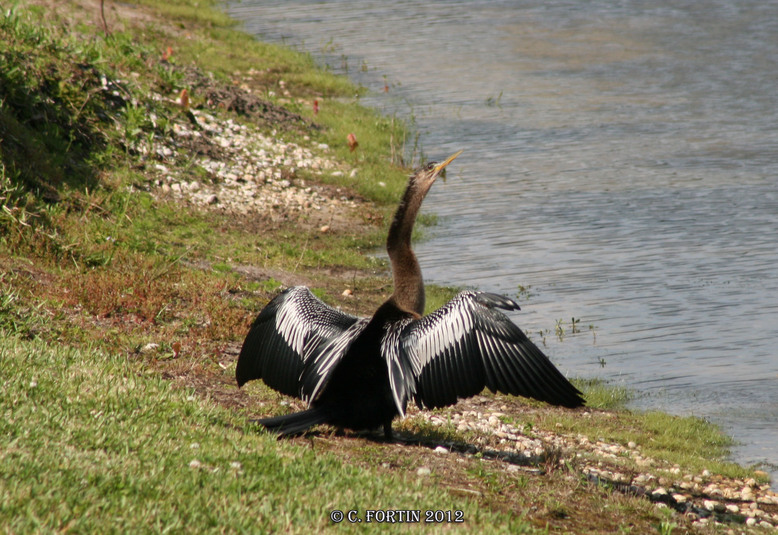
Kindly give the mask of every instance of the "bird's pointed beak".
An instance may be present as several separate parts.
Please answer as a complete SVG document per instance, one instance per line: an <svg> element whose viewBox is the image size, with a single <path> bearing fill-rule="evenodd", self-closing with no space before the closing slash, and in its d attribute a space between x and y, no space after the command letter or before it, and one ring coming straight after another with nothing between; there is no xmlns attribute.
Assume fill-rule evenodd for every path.
<svg viewBox="0 0 778 535"><path fill-rule="evenodd" d="M439 173L463 152L463 150L461 150L449 156L446 160L445 160L437 165L435 169L436 173Z"/></svg>

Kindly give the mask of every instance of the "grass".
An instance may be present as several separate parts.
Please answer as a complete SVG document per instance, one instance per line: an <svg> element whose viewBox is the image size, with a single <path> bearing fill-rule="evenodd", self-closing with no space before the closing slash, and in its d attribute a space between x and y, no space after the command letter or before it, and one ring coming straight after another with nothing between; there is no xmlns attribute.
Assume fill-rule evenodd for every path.
<svg viewBox="0 0 778 535"><path fill-rule="evenodd" d="M292 129L284 134L289 141L328 143L336 156L357 166L357 174L331 178L337 185L355 188L361 195L380 203L389 203L399 196L407 170L391 164L391 155L405 150L391 141L402 138L402 126L354 103L339 101L351 86L343 79L314 68L311 57L276 46L259 43L244 34L230 30L231 22L202 5L195 9L189 2L144 2L161 14L193 20L196 37L186 34L195 47L178 45L184 35L166 33L154 25L119 26L106 41L88 34L81 23L64 26L37 24L33 17L43 15L41 6L33 6L29 12L13 6L0 20L0 30L9 47L0 54L3 81L0 91L0 132L3 136L2 186L10 213L17 217L45 221L43 200L74 204L82 209L85 191L109 201L122 183L136 184L144 179L136 170L145 163L137 154L144 143L168 134L172 125L183 118L178 110L163 100L142 98L152 92L171 96L188 87L187 76L190 62L197 58L198 66L230 84L235 82L235 72L254 64L266 67L250 81L269 94L279 89L281 81L297 98L274 101L312 118L308 94L322 98L322 111L318 119L323 128L302 133ZM361 146L352 156L345 137L355 131ZM172 63L160 63L161 52L169 45L176 45ZM102 207L99 202L88 204L112 213L112 206ZM107 167L113 167L110 178L100 172ZM84 6L78 14L85 18L89 13ZM114 167L118 157L124 169ZM69 26L76 26L81 31L71 32ZM193 101L202 97L193 91ZM213 36L216 27L223 33ZM120 183L106 184L111 178ZM177 162L186 168L189 162Z"/></svg>
<svg viewBox="0 0 778 535"><path fill-rule="evenodd" d="M324 299L352 313L369 314L391 291L384 264L368 254L382 244L388 217L408 174L404 125L358 106L355 86L316 67L309 55L258 42L241 33L212 0L145 0L129 4L106 1L110 38L94 25L95 1L32 0L3 5L0 20L0 318L0 527L11 533L62 531L210 531L307 532L324 529L365 529L368 525L331 524L330 509L463 510L467 531L524 533L646 531L670 521L646 501L588 485L574 472L556 469L543 476L509 473L500 462L474 457L444 457L426 448L321 433L309 439L278 441L257 429L248 418L275 411L285 398L258 384L238 391L233 382L235 354L252 318L282 284L302 278ZM356 174L293 177L328 182L365 199L357 222L325 234L303 217L280 222L196 210L153 194L155 159L142 151L188 120L171 99L184 88L192 89L192 105L309 147L325 142L344 170L357 169ZM728 442L717 429L699 420L623 410L628 393L596 382L578 382L593 409L587 418L511 398L498 398L516 409L526 430L545 429L622 443L638 442L651 454L695 472L705 468L738 478L750 472L722 461ZM269 124L246 111L211 108L192 83L211 76L222 91L245 85L272 104L300 115L284 124ZM452 428L432 428L411 418L398 427L431 440L472 440ZM427 310L439 308L457 289L429 286ZM162 162L185 173L195 173L194 154L185 152ZM360 147L352 154L345 140L354 132ZM435 533L457 525L424 526ZM430 468L430 476L418 476L418 468ZM319 99L319 114L313 114L312 100ZM174 55L160 61L168 46ZM381 527L399 532L399 524Z"/></svg>
<svg viewBox="0 0 778 535"><path fill-rule="evenodd" d="M477 504L429 492L429 484L414 477L378 475L376 471L342 463L338 456L261 434L245 419L184 389L178 389L153 370L146 369L126 358L91 347L71 348L6 336L0 354L3 363L0 430L0 522L7 531L19 533L53 529L86 532L128 531L161 532L203 531L302 532L330 527L329 511L335 509L394 508L463 509L468 519L478 518L489 524L510 526L513 522L504 514L480 510Z"/></svg>
<svg viewBox="0 0 778 535"><path fill-rule="evenodd" d="M646 412L632 413L622 409L615 418L611 412L595 412L583 419L574 415L556 414L537 414L533 422L534 427L570 434L580 434L595 442L601 440L626 446L631 442L640 444L642 455L665 461L669 467L676 466L690 473L700 473L706 469L731 478L751 478L752 471L725 460L732 442L720 429L697 417L678 417L659 412ZM634 464L626 463L625 466L636 469ZM588 390L584 388L584 393L588 396Z"/></svg>

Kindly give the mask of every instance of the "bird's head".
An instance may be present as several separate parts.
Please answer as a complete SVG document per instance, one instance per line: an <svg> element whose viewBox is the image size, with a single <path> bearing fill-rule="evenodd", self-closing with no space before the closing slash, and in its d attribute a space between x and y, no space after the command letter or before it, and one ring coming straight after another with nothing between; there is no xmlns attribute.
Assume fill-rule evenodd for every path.
<svg viewBox="0 0 778 535"><path fill-rule="evenodd" d="M425 194L429 189L437 178L443 174L446 167L464 151L460 150L447 158L441 162L430 162L418 169L412 177L412 184L417 188L421 189Z"/></svg>

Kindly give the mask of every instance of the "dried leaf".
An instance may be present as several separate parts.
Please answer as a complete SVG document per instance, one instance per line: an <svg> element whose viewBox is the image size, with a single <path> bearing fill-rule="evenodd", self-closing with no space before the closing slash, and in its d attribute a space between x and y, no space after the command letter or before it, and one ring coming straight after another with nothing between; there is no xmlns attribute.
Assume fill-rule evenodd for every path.
<svg viewBox="0 0 778 535"><path fill-rule="evenodd" d="M184 111L188 111L189 109L190 102L189 101L189 97L187 89L182 89L180 94L179 101L180 106L181 106Z"/></svg>
<svg viewBox="0 0 778 535"><path fill-rule="evenodd" d="M358 143L356 137L353 133L349 133L347 137L347 142L351 152L354 152L358 146Z"/></svg>

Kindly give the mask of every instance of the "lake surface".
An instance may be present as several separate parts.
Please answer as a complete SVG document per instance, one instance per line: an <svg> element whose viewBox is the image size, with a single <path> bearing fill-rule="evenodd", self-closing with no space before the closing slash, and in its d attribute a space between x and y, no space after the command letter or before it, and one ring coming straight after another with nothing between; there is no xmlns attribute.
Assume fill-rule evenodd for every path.
<svg viewBox="0 0 778 535"><path fill-rule="evenodd" d="M762 463L778 480L778 3L755 1L500 1L422 2L245 0L228 4L228 11L261 39L299 47L372 91L361 102L414 122L425 156L438 160L462 148L466 152L451 166L447 183L436 183L424 207L440 216L439 224L416 249L427 281L518 295L520 285L523 310L513 317L567 375L602 378L637 391L634 407L703 417L721 425L741 443L732 452L739 463Z"/></svg>

